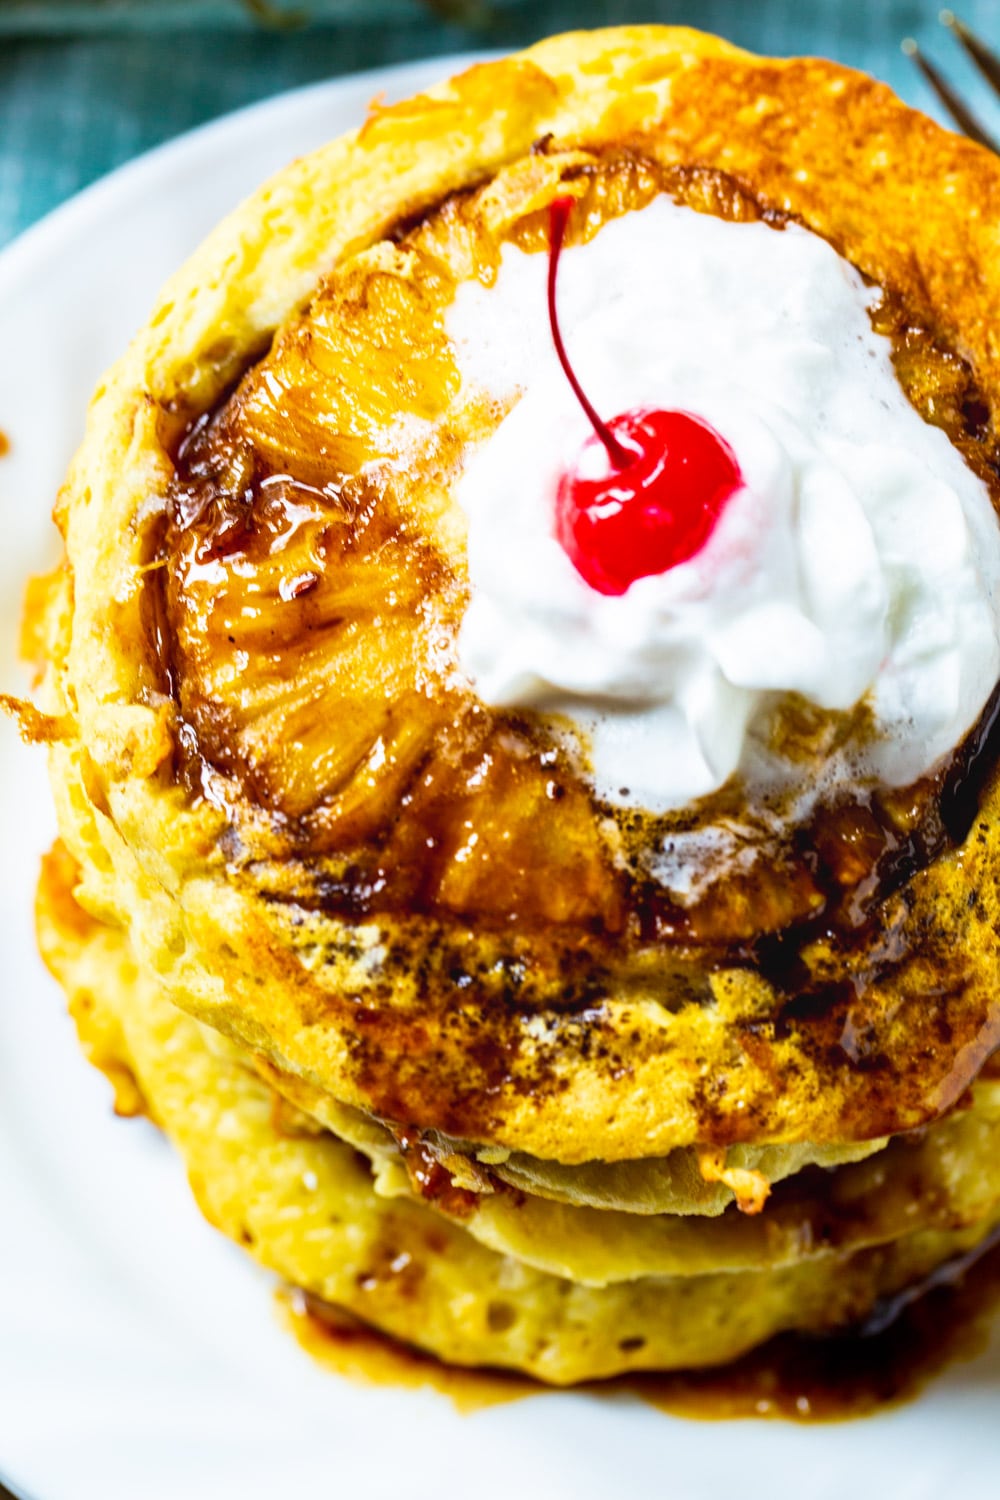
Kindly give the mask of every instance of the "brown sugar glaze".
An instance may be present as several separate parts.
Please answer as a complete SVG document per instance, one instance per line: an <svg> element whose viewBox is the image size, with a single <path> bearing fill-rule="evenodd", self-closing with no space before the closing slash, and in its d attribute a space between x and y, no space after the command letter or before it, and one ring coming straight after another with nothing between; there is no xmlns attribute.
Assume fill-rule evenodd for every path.
<svg viewBox="0 0 1000 1500"><path fill-rule="evenodd" d="M801 1423L861 1418L915 1399L931 1380L952 1364L973 1359L986 1351L1000 1306L1000 1231L995 1231L980 1248L938 1268L924 1283L884 1302L861 1329L828 1338L781 1334L728 1366L675 1373L625 1376L584 1386L583 1391L600 1396L631 1395L668 1414L691 1419L781 1418ZM461 1413L553 1391L523 1376L492 1370L462 1370L397 1342L329 1304L299 1291L281 1294L282 1317L304 1349L328 1370L370 1384L431 1388L449 1397Z"/></svg>
<svg viewBox="0 0 1000 1500"><path fill-rule="evenodd" d="M766 975L779 994L780 1014L749 1017L737 1043L762 1068L783 1028L806 1033L819 1070L837 1066L852 1096L841 1123L854 1139L905 1129L952 1103L997 1038L996 1018L959 1012L966 983L952 929L908 917L907 884L965 833L996 755L995 702L954 758L904 792L865 786L761 846L750 872L718 882L691 908L680 908L642 870L641 855L674 828L745 810L736 783L671 821L602 806L543 724L479 704L456 672L455 640L466 598L463 520L450 494L465 451L495 428L504 411L463 397L443 320L458 280L493 277L505 239L541 253L547 242L547 204L558 190L578 194L572 239L666 191L692 208L736 221L787 222L740 183L715 170L666 168L630 153L540 155L520 163L502 190L461 194L336 270L220 408L193 419L178 451L161 556L147 583L152 632L181 715L177 773L191 791L223 808L230 822L221 847L232 875L300 925L313 913L351 924L382 916L412 925L391 958L446 1027L475 1027L471 1043L422 1041L396 1012L393 995L345 1016L359 1089L381 1118L489 1141L496 1096L510 1085L538 1097L561 1080L519 1067L509 1018L542 1006L564 1017L559 1044L624 1079L638 1060L636 1047L600 1019L623 962L671 972L671 1004L707 1002L711 972L734 965ZM922 417L942 427L996 496L1000 458L987 407L970 368L886 290L873 319L891 341L900 382ZM926 1085L888 1064L856 1012L874 982L905 964L916 943L938 975L935 1008L907 999L905 1059L943 1049L942 1069ZM844 736L865 735L864 714L825 718L794 704L778 725L786 752L813 763ZM710 1089L700 1105L704 1143L760 1138L761 1118L727 1115ZM819 980L799 956L815 939L829 947Z"/></svg>

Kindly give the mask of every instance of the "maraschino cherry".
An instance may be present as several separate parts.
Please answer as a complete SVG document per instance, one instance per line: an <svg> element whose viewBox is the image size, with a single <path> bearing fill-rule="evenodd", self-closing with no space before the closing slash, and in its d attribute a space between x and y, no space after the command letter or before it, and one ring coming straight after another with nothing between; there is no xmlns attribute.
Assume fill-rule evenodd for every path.
<svg viewBox="0 0 1000 1500"><path fill-rule="evenodd" d="M556 536L579 573L594 590L606 595L622 595L638 578L660 574L694 556L707 542L729 498L743 483L733 450L708 422L687 412L636 408L604 422L586 396L570 364L558 325L556 294L558 267L566 226L575 200L560 196L551 203L548 308L553 341L564 372L594 430L573 467L561 474L556 497ZM586 477L607 464L593 464L593 446L603 445L612 471L596 478Z"/></svg>

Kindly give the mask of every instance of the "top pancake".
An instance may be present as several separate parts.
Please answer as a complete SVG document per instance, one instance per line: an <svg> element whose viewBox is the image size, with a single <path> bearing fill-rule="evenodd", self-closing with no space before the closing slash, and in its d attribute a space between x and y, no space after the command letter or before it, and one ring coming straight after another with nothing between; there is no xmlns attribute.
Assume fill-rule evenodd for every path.
<svg viewBox="0 0 1000 1500"><path fill-rule="evenodd" d="M921 811L915 875L903 869L860 935L814 926L763 954L759 940L817 912L788 877L715 913L709 929L681 933L641 922L615 871L615 831L564 765L555 802L535 725L500 722L448 685L449 649L463 598L462 534L449 491L463 443L488 431L498 414L462 407L439 322L449 278L489 273L490 247L510 233L538 243L546 204L565 182L585 198L586 233L650 189L700 196L707 212L799 217L883 288L903 386L984 474L994 462L999 164L905 108L880 85L823 61L762 61L689 31L638 28L557 38L515 59L478 68L418 101L374 112L362 131L294 164L226 222L170 284L148 326L96 396L87 436L58 506L70 564L52 605L53 706L72 720L53 758L64 835L84 867L84 899L131 925L136 951L162 975L175 1001L336 1098L391 1119L564 1162L643 1157L693 1143L862 1140L903 1130L941 1113L962 1093L1000 1037L997 869L993 780L961 846L933 832L939 786ZM351 477L387 451L382 435L399 405L439 423L415 485L389 478L369 515ZM256 477L338 489L337 501L304 495L257 487L253 526L283 539L256 551L227 496L245 494L248 442ZM420 862L414 845L443 819L453 853L456 826L481 819L486 860ZM294 547L331 524L338 567L309 582ZM447 771L439 801L402 814L409 787L435 753ZM286 328L213 425L177 442L268 349ZM364 341L374 293L390 304L375 333ZM283 380L280 419L267 407L268 374ZM318 473L312 434L320 411L329 429ZM483 797L470 789L486 754L491 768Z"/></svg>

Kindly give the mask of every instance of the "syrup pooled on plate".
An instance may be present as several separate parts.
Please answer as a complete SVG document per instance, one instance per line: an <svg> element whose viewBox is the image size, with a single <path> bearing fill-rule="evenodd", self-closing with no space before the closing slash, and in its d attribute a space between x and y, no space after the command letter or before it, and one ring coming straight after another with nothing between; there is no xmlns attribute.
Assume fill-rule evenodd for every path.
<svg viewBox="0 0 1000 1500"><path fill-rule="evenodd" d="M705 545L728 499L742 484L739 466L729 446L706 421L688 412L651 409L630 410L604 423L585 394L568 358L558 321L556 294L559 261L573 198L558 197L551 202L548 310L553 340L562 368L594 431L574 466L561 475L556 500L557 537L579 573L594 590L606 595L622 595L636 579L662 573L690 559ZM604 446L611 472L593 474L595 450Z"/></svg>
<svg viewBox="0 0 1000 1500"><path fill-rule="evenodd" d="M803 1423L845 1420L874 1415L916 1399L930 1382L953 1364L975 1359L987 1349L1000 1305L1000 1231L996 1231L979 1246L936 1269L924 1282L887 1300L861 1328L824 1338L785 1333L726 1366L661 1374L642 1373L589 1384L583 1388L598 1397L632 1395L668 1415L701 1420L782 1419ZM297 1289L278 1294L283 1319L305 1351L331 1372L362 1383L405 1388L430 1388L448 1397L462 1414L528 1397L558 1394L558 1389L507 1371L453 1367L375 1330L346 1312Z"/></svg>
<svg viewBox="0 0 1000 1500"><path fill-rule="evenodd" d="M280 1317L303 1349L327 1370L360 1384L409 1389L432 1389L449 1398L459 1413L463 1414L545 1393L549 1388L525 1376L499 1370L463 1368L449 1365L420 1350L387 1336L345 1311L297 1288L288 1288L276 1294Z"/></svg>

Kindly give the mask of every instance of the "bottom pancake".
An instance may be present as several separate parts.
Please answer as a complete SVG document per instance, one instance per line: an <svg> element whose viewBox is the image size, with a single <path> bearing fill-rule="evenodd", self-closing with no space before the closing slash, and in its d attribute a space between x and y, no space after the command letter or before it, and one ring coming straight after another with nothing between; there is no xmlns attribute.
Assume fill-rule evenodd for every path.
<svg viewBox="0 0 1000 1500"><path fill-rule="evenodd" d="M46 860L37 906L42 955L66 990L87 1056L111 1078L122 1113L143 1109L167 1132L183 1158L205 1217L282 1278L449 1362L517 1369L558 1386L638 1370L696 1367L726 1362L781 1330L828 1332L864 1320L887 1298L927 1276L938 1264L980 1243L1000 1217L998 1208L959 1228L919 1229L877 1247L815 1254L776 1268L707 1274L642 1276L598 1288L545 1272L485 1246L458 1224L413 1199L377 1195L368 1158L307 1122L290 1134L286 1107L243 1059L216 1045L204 1028L174 1007L133 961L126 934L89 918L72 897L77 867L60 852Z"/></svg>

